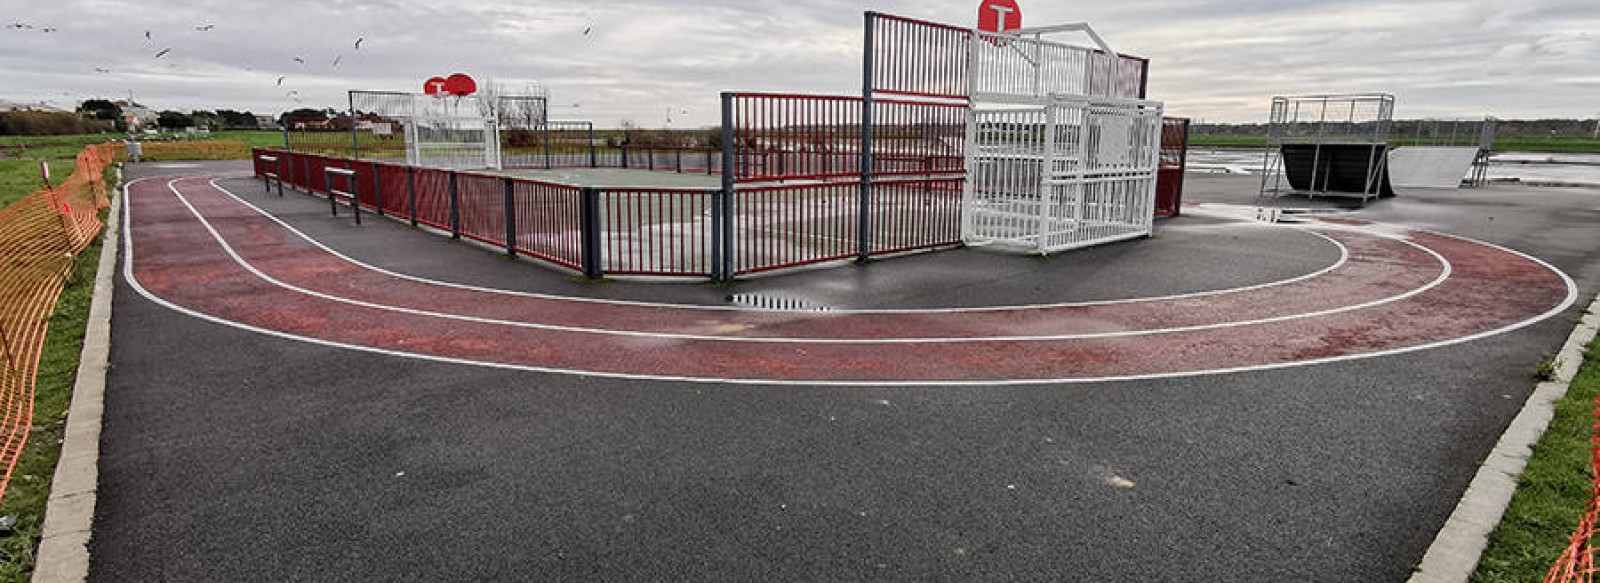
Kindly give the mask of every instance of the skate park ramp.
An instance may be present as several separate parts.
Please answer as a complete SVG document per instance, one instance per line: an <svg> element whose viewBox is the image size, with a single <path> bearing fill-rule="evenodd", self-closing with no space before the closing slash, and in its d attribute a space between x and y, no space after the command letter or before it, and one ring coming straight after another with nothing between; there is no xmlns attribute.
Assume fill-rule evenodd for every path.
<svg viewBox="0 0 1600 583"><path fill-rule="evenodd" d="M1388 168L1392 186L1410 188L1459 188L1471 170L1479 152L1478 147L1412 146L1399 148L1389 152Z"/></svg>
<svg viewBox="0 0 1600 583"><path fill-rule="evenodd" d="M1356 143L1327 143L1323 144L1284 144L1281 148L1285 174L1294 191L1333 194L1346 194L1364 197L1377 196L1386 197L1395 195L1387 173L1379 171L1376 182L1369 190L1367 182L1369 167L1374 161L1382 165L1388 148L1382 144Z"/></svg>

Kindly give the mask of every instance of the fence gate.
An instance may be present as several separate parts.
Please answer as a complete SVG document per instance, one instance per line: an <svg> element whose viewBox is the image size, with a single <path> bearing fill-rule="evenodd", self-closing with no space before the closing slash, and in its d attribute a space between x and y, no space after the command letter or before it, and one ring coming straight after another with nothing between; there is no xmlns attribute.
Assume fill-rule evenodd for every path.
<svg viewBox="0 0 1600 583"><path fill-rule="evenodd" d="M962 223L963 241L974 246L993 245L1046 254L1151 235L1161 146L1162 104L1142 99L1144 62L1117 55L1086 25L1070 25L1004 34L974 33L970 58L971 114L968 118L967 179ZM1100 50L1043 40L1044 33L1085 32Z"/></svg>

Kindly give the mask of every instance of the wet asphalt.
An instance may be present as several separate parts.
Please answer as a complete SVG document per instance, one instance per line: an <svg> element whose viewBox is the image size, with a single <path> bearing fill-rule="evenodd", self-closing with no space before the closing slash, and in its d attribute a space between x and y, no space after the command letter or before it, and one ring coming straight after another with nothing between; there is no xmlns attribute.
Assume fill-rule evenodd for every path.
<svg viewBox="0 0 1600 583"><path fill-rule="evenodd" d="M1403 355L1274 371L1152 381L999 388L772 387L617 380L447 365L340 350L259 335L184 316L141 297L119 275L91 569L94 581L467 581L506 580L573 581L1404 581L1497 438L1532 390L1535 365L1563 342L1582 307L1528 328L1471 343ZM1262 283L1315 271L1337 259L1337 249L1304 234L1187 216L1161 222L1155 238L1043 259L961 250L751 280L732 285L593 283L385 220L354 228L302 193L266 197L254 181L224 181L225 185L319 240L357 259L410 274L511 289L667 302L724 303L733 294L782 295L834 307L939 307L1139 297ZM1497 187L1475 191L1411 192L1357 210L1354 216L1429 228L1505 245L1551 262L1579 281L1584 306L1600 287L1600 190ZM1256 192L1249 178L1193 176L1186 200L1251 204ZM243 166L165 167L133 165L129 178Z"/></svg>

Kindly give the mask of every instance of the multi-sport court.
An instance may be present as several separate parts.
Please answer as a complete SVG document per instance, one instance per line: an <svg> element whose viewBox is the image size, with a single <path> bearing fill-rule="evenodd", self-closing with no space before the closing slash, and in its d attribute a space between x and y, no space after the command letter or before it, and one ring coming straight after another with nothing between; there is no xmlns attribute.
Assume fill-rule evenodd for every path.
<svg viewBox="0 0 1600 583"><path fill-rule="evenodd" d="M1534 366L1567 335L1580 299L1600 288L1592 226L1600 193L1583 189L1408 190L1364 208L1272 223L1257 220L1258 178L1191 177L1183 216L1152 224L1154 234L1044 258L1015 253L1015 241L961 242L972 230L962 178L926 171L950 158L915 154L914 172L851 183L871 162L739 187L731 197L717 174L567 168L486 173L344 160L285 152L249 166L135 167L122 204L122 243L91 576L98 580L1404 580L1531 387ZM1004 194L1017 182L1048 180L1040 171L993 163L978 179ZM777 166L845 163L831 155L789 157ZM348 204L328 205L343 194L368 213L358 225Z"/></svg>

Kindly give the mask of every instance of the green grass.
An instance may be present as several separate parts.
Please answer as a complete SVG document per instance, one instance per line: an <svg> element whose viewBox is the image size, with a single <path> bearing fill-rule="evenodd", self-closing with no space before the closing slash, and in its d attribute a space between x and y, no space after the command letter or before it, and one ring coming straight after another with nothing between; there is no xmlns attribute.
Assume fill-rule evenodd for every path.
<svg viewBox="0 0 1600 583"><path fill-rule="evenodd" d="M1489 544L1471 581L1475 583L1539 582L1567 544L1585 509L1591 495L1590 438L1593 431L1595 400L1600 393L1600 341L1596 341L1588 350L1585 363L1566 396L1556 403L1555 416L1549 428L1537 444L1519 481L1518 489L1500 524L1489 537Z"/></svg>
<svg viewBox="0 0 1600 583"><path fill-rule="evenodd" d="M40 174L39 160L0 159L0 209L5 207L35 190L44 187ZM75 152L74 157L60 158L45 160L49 165L53 182L58 183L72 174L76 167Z"/></svg>
<svg viewBox="0 0 1600 583"><path fill-rule="evenodd" d="M0 515L17 516L18 522L14 535L0 539L0 581L27 581L34 566L34 556L40 539L51 482L60 453L67 411L69 407L85 333L96 273L102 248L101 239L97 240L80 254L49 323L49 331L43 349L35 391L33 427L0 506Z"/></svg>
<svg viewBox="0 0 1600 583"><path fill-rule="evenodd" d="M1499 136L1493 150L1501 152L1564 153L1578 154L1587 153L1600 153L1600 141L1587 137L1555 136ZM1266 136L1254 135L1211 135L1191 134L1189 146L1197 148L1263 148L1266 144ZM1407 145L1414 141L1401 136L1391 141L1397 147Z"/></svg>

